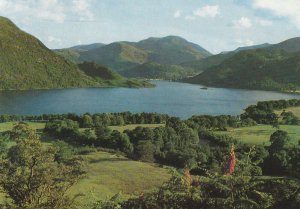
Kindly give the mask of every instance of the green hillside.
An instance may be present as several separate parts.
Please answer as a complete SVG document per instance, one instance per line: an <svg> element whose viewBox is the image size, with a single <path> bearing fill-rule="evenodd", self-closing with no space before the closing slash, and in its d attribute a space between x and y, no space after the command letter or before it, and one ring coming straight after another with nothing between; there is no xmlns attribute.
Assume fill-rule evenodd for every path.
<svg viewBox="0 0 300 209"><path fill-rule="evenodd" d="M0 90L15 89L35 89L58 88L81 87L100 86L95 80L81 72L76 65L57 55L47 48L36 38L22 31L8 19L0 16L0 75L1 73L0 82Z"/></svg>
<svg viewBox="0 0 300 209"><path fill-rule="evenodd" d="M278 50L284 50L286 52L291 53L300 52L300 37L295 37L279 43L271 46L267 48Z"/></svg>
<svg viewBox="0 0 300 209"><path fill-rule="evenodd" d="M184 39L180 37L174 36L169 36L162 38L150 38L141 41L135 44L136 46L149 52L149 57L148 61L157 63L162 64L181 64L179 63L190 61L202 59L211 55L208 51L199 46Z"/></svg>
<svg viewBox="0 0 300 209"><path fill-rule="evenodd" d="M187 68L191 68L195 70L196 71L201 72L206 70L210 68L218 65L228 58L232 57L235 53L234 52L230 52L228 53L222 53L208 57L204 59L194 61L190 62L185 62L180 64L180 66Z"/></svg>
<svg viewBox="0 0 300 209"><path fill-rule="evenodd" d="M255 50L250 50L242 51L227 59L217 66L209 68L208 70L192 78L184 79L185 82L208 85L210 86L237 88L255 89L268 90L293 91L300 88L300 54L291 54L287 53L282 50L264 49L257 49Z"/></svg>
<svg viewBox="0 0 300 209"><path fill-rule="evenodd" d="M107 68L103 66L96 64L92 62L85 62L81 64L78 64L78 67L87 75L93 78L99 82L102 86L113 86L134 87L152 87L153 85L145 81L136 79L128 79L123 77L119 74L118 73Z"/></svg>
<svg viewBox="0 0 300 209"><path fill-rule="evenodd" d="M192 69L178 65L169 65L153 63L144 63L146 64L139 65L130 69L123 71L119 72L123 75L127 77L145 78L152 79L176 80L195 75L198 73L193 69Z"/></svg>
<svg viewBox="0 0 300 209"><path fill-rule="evenodd" d="M79 59L81 60L94 62L105 66L117 71L119 71L123 69L132 67L143 63L147 61L148 56L147 52L141 49L137 48L129 43L125 42L119 42L117 43L113 43L102 47L87 51L81 53Z"/></svg>
<svg viewBox="0 0 300 209"><path fill-rule="evenodd" d="M204 71L212 67L219 65L225 60L230 58L240 51L244 51L247 50L265 48L271 46L270 44L266 43L264 44L256 45L244 47L240 47L233 51L225 52L220 53L215 55L210 56L204 59L194 61L190 62L181 63L180 65L184 67L192 68L197 71Z"/></svg>

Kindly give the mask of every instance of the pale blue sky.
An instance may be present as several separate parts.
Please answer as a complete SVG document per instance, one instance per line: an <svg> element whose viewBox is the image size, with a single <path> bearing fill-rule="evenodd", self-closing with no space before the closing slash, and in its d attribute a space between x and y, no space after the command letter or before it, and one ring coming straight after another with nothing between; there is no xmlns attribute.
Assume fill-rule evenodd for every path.
<svg viewBox="0 0 300 209"><path fill-rule="evenodd" d="M213 53L218 53L222 51L232 50L240 46L259 44L267 42L276 43L292 37L300 36L300 0L173 0L0 0L0 15L12 19L20 28L37 37L50 48L61 48L81 44L86 44L98 42L109 43L116 41L138 41L150 37L160 37L170 35L177 35L200 45Z"/></svg>

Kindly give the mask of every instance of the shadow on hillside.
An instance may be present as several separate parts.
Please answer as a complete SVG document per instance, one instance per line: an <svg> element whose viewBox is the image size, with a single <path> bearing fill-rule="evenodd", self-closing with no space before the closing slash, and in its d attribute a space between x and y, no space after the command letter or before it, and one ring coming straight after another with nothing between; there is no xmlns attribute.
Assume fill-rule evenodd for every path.
<svg viewBox="0 0 300 209"><path fill-rule="evenodd" d="M100 159L93 159L88 162L90 163L94 163L109 162L119 162L126 161L130 161L129 159L123 158L102 158Z"/></svg>

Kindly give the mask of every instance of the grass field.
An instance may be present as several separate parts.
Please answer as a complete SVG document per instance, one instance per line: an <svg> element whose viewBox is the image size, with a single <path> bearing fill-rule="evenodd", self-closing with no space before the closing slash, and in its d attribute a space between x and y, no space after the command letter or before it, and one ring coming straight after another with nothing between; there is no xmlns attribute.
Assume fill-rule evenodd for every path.
<svg viewBox="0 0 300 209"><path fill-rule="evenodd" d="M120 132L124 132L126 130L131 130L136 129L134 128L141 126L139 127L152 128L162 127L166 125L164 124L129 124L131 125L117 126L109 126L112 130L116 130Z"/></svg>
<svg viewBox="0 0 300 209"><path fill-rule="evenodd" d="M116 130L120 132L123 132L128 129L128 130L132 130L139 126L142 127L154 128L159 127L165 126L165 124L129 124L131 125L117 126L109 126L112 130ZM16 122L7 122L5 123L0 123L0 132L7 131L7 130L11 130L14 125L18 123ZM44 129L45 125L45 123L35 122L25 122L32 128L38 130Z"/></svg>
<svg viewBox="0 0 300 209"><path fill-rule="evenodd" d="M87 174L85 178L71 189L70 194L83 193L84 195L78 200L79 208L84 208L86 204L102 199L107 199L120 192L124 199L138 195L142 192L149 192L160 186L169 179L170 175L166 169L155 166L157 165L130 160L124 157L109 153L103 152L94 152L83 157L86 163Z"/></svg>
<svg viewBox="0 0 300 209"><path fill-rule="evenodd" d="M0 132L2 132L10 130L14 127L13 126L17 124L17 122L7 122L5 123L0 123ZM27 122L25 123L29 124L30 127L36 130L39 130L44 129L45 125L45 123L33 122Z"/></svg>
<svg viewBox="0 0 300 209"><path fill-rule="evenodd" d="M255 144L269 144L269 140L272 133L273 133L277 130L270 125L258 125L256 126L239 128L233 129L228 130L230 131L223 132L219 132L217 133L227 134L246 143ZM280 130L282 130L288 132L288 133L291 138L291 143L294 144L298 144L298 140L300 140L300 126L288 125L280 125Z"/></svg>
<svg viewBox="0 0 300 209"><path fill-rule="evenodd" d="M287 112L292 112L295 116L300 117L300 107L291 107L284 110ZM275 111L276 114L280 115L281 114L283 110L278 110L280 111Z"/></svg>

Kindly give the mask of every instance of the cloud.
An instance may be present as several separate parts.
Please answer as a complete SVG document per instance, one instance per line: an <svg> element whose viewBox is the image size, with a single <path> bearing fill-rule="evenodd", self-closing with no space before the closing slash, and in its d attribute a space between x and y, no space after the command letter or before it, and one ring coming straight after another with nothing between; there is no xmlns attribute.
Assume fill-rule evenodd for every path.
<svg viewBox="0 0 300 209"><path fill-rule="evenodd" d="M175 11L173 16L175 17L173 18L177 18L181 17L182 13L181 10L177 10L178 11Z"/></svg>
<svg viewBox="0 0 300 209"><path fill-rule="evenodd" d="M188 15L184 17L186 18L184 19L189 20L195 20L197 18L194 16Z"/></svg>
<svg viewBox="0 0 300 209"><path fill-rule="evenodd" d="M73 12L77 13L80 17L80 20L84 21L84 20L88 21L92 21L94 18L94 16L91 10L90 9L90 4L88 0L73 0L72 3L73 6L72 7Z"/></svg>
<svg viewBox="0 0 300 209"><path fill-rule="evenodd" d="M263 9L268 10L273 13L273 15L281 17L285 17L289 19L289 21L295 25L299 30L300 28L300 1L298 0L252 0L254 8Z"/></svg>
<svg viewBox="0 0 300 209"><path fill-rule="evenodd" d="M0 0L0 10L5 9L7 6L9 2L6 0Z"/></svg>
<svg viewBox="0 0 300 209"><path fill-rule="evenodd" d="M243 39L240 39L236 40L236 42L237 43L243 46L250 46L254 44L254 41L249 39L245 39L241 40Z"/></svg>
<svg viewBox="0 0 300 209"><path fill-rule="evenodd" d="M70 19L74 20L74 16L80 21L85 21L83 20L89 21L93 20L94 16L90 8L90 0L72 0L71 5L65 1L57 0L21 0L23 1L15 0L0 0L0 13L4 15L10 15L19 16L23 18L38 19L47 21L51 21L59 23L62 23L66 21L66 19Z"/></svg>
<svg viewBox="0 0 300 209"><path fill-rule="evenodd" d="M59 38L57 38L53 36L48 36L47 38L47 42L50 44L62 45L62 40Z"/></svg>
<svg viewBox="0 0 300 209"><path fill-rule="evenodd" d="M218 5L207 5L205 6L197 9L192 13L196 16L201 17L213 17L211 18L215 17L220 14L220 10Z"/></svg>
<svg viewBox="0 0 300 209"><path fill-rule="evenodd" d="M269 20L265 20L261 19L262 20L257 20L257 23L262 26L270 26L274 23L273 22Z"/></svg>
<svg viewBox="0 0 300 209"><path fill-rule="evenodd" d="M33 6L33 10L36 10L37 18L38 17L47 20L56 22L60 23L64 22L66 16L65 13L64 5L62 4L57 0L40 0L39 2L38 0L37 8L35 9Z"/></svg>
<svg viewBox="0 0 300 209"><path fill-rule="evenodd" d="M252 27L252 22L249 18L245 17L242 17L238 20L233 21L233 25L238 28L242 28L246 29Z"/></svg>

